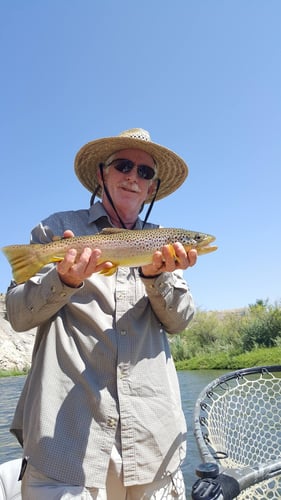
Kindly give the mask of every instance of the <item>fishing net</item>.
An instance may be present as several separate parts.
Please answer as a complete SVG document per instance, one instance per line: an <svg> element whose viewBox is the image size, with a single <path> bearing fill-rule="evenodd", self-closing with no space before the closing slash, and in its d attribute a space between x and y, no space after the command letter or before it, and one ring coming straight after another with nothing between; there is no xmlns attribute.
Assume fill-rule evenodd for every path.
<svg viewBox="0 0 281 500"><path fill-rule="evenodd" d="M228 374L216 380L207 386L201 393L196 403L194 416L195 436L201 456L204 462L216 462L219 466L219 470L230 477L234 477L239 484L239 494L236 498L249 500L258 499L281 499L281 365L272 367L261 367L242 370Z"/></svg>

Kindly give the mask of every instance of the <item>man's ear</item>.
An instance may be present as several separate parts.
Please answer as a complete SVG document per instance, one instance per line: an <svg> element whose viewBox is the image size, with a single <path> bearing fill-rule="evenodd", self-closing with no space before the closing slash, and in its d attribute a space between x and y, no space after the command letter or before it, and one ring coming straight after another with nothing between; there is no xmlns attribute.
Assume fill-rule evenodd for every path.
<svg viewBox="0 0 281 500"><path fill-rule="evenodd" d="M100 187L102 192L103 192L104 188L104 179L106 175L106 173L103 169L103 172L101 172L100 167L97 171L97 177L98 183Z"/></svg>
<svg viewBox="0 0 281 500"><path fill-rule="evenodd" d="M153 180L148 189L148 197L154 196L156 192L157 186L157 180Z"/></svg>

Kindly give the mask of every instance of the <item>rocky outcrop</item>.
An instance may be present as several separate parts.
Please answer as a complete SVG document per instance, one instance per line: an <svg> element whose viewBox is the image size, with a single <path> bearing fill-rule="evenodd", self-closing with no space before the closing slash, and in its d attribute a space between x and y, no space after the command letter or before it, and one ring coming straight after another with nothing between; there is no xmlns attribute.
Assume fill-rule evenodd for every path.
<svg viewBox="0 0 281 500"><path fill-rule="evenodd" d="M24 332L15 332L12 328L6 316L5 301L5 295L0 293L0 370L16 370L21 371L28 370L30 366L35 334L35 329Z"/></svg>

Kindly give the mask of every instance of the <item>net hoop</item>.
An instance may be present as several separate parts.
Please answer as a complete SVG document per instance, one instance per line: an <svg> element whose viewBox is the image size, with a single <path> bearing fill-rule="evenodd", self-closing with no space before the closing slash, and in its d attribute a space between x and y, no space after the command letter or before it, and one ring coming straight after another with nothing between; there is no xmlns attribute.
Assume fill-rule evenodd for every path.
<svg viewBox="0 0 281 500"><path fill-rule="evenodd" d="M240 494L235 498L244 499L274 499L281 498L281 365L273 365L248 368L227 373L209 383L200 393L195 404L194 413L194 433L199 452L204 464L211 463L217 463L219 471L219 478L223 479L227 477L237 482ZM234 498L226 495L222 498Z"/></svg>

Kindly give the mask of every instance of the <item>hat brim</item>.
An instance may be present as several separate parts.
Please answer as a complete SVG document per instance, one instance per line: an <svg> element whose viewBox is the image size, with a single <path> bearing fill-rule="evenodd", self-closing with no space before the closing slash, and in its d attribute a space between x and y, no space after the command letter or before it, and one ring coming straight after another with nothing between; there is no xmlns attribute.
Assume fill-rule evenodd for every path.
<svg viewBox="0 0 281 500"><path fill-rule="evenodd" d="M135 138L118 137L113 137L97 139L86 144L79 150L75 158L74 166L76 175L82 184L92 193L96 191L99 185L97 173L100 163L104 163L113 153L123 149L140 149L151 155L155 162L157 167L157 176L161 181L156 200L162 199L172 193L180 187L185 180L188 174L188 165L175 153L169 149L156 143ZM152 200L153 196L150 196L144 203L148 203ZM101 198L101 188L95 193Z"/></svg>

